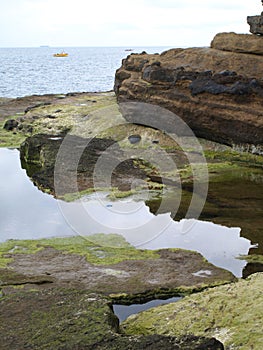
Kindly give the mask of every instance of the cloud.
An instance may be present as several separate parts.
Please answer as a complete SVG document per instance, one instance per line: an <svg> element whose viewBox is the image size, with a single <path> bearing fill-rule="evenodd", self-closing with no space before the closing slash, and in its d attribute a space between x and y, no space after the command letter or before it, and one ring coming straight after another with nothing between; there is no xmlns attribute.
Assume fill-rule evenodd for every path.
<svg viewBox="0 0 263 350"><path fill-rule="evenodd" d="M209 45L212 38L217 32L226 31L248 32L248 27L245 16L260 13L262 9L260 1L251 3L234 0L223 0L219 1L203 0L198 2L194 0L126 0L125 4L122 0L98 0L90 2L83 0L10 0L1 4L0 21L0 46L37 46L43 43L55 46L103 46L152 45L156 46L163 45L176 45L176 39L179 45L182 41L186 45Z"/></svg>
<svg viewBox="0 0 263 350"><path fill-rule="evenodd" d="M233 10L237 11L241 9L248 9L248 4L245 2L240 2L240 0L232 0L231 2L228 0L215 1L207 0L198 1L194 0L186 0L182 1L178 0L141 0L145 5L151 7L165 8L184 9L199 9L199 11L204 10L211 8L215 10L219 9L228 10ZM257 7L260 8L260 1L258 1ZM250 2L250 7L252 7L251 4Z"/></svg>

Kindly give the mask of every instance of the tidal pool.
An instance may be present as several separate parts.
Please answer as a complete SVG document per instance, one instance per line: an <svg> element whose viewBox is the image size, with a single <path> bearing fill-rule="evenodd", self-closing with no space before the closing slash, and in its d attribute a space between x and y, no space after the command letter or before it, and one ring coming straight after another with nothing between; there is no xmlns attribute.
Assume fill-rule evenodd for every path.
<svg viewBox="0 0 263 350"><path fill-rule="evenodd" d="M247 261L236 259L241 255L247 255L252 245L250 240L240 236L242 233L240 227L228 227L210 222L191 219L176 221L172 220L169 211L163 214L153 215L144 201L132 198L113 201L109 200L107 193L96 193L82 198L74 202L68 203L58 200L49 195L42 192L32 183L20 165L19 151L8 149L0 149L0 189L1 205L0 216L0 241L11 239L32 239L78 235L85 237L97 233L114 233L121 234L131 244L141 249L180 248L192 250L200 252L207 260L215 265L230 270L236 277L241 277Z"/></svg>
<svg viewBox="0 0 263 350"><path fill-rule="evenodd" d="M182 297L174 297L164 300L158 299L152 300L148 302L140 304L124 305L118 304L114 304L113 306L113 310L116 316L118 317L120 322L122 322L128 318L131 315L135 314L139 312L144 311L157 306L166 304L174 302L176 302L182 299Z"/></svg>

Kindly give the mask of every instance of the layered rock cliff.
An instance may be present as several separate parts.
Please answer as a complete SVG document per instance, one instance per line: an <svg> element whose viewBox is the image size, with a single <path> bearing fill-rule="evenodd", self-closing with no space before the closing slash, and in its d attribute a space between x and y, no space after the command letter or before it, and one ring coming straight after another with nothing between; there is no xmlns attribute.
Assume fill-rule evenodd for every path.
<svg viewBox="0 0 263 350"><path fill-rule="evenodd" d="M116 72L114 89L119 102L134 101L140 101L158 105L173 112L187 123L197 136L258 153L263 152L263 37L249 34L222 33L215 36L209 48L172 49L159 54L148 54L144 52L140 54L132 54L122 61L122 65ZM131 112L125 116L128 121L138 123L138 118L134 120ZM142 118L142 123L147 125L147 120Z"/></svg>

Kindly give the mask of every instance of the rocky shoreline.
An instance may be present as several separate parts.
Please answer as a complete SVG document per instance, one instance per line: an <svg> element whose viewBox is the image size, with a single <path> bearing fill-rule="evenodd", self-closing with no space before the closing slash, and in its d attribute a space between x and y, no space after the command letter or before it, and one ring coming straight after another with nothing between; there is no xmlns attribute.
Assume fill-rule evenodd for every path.
<svg viewBox="0 0 263 350"><path fill-rule="evenodd" d="M177 295L192 295L205 289L211 294L219 285L227 283L239 295L239 282L228 272L210 265L198 254L182 250L138 251L119 239L113 241L105 246L106 237L100 236L90 242L66 239L31 241L10 241L0 245L1 315L1 334L6 334L2 343L4 348L20 349L24 347L44 349L139 349L143 348L156 349L163 347L169 349L223 349L224 339L216 332L210 332L208 338L205 332L182 334L176 337L163 335L126 335L126 329L118 327L118 321L112 311L112 303L130 303ZM21 150L29 176L36 180L38 187L52 192L52 182L47 170L54 170L53 166L56 154L55 140L47 141L64 133L89 115L84 130L87 134L94 132L105 140L120 140L134 134L148 135L150 141L158 139L165 149L171 149L171 145L161 133L144 126L129 125L123 129L122 123L119 132L115 127L107 129L98 127L97 106L116 105L115 96L111 93L104 94L78 94L62 97L51 96L41 105L42 96L27 97L17 102L24 107L16 111L27 110L22 114L17 114L18 125L12 130L2 130L2 140L7 140L10 134L14 146L28 137ZM223 174L229 166L229 161L236 157L235 164L246 164L247 170L260 165L261 157L246 154L228 153L228 161L222 166L218 167L226 155L224 146L221 151L218 144L211 153L219 158L219 163L211 163L213 173L217 164L218 174ZM6 113L2 121L3 126L10 117L8 109L2 101L2 115ZM148 175L153 171L140 165L135 174ZM119 185L127 182L124 177L118 177ZM186 188L191 181L187 176L184 181ZM209 275L196 274L199 271L209 271ZM16 107L8 99L8 104L14 111ZM36 136L28 136L28 126L32 127L31 134ZM18 319L20 331L14 334L13 329L18 327ZM178 152L177 157L184 164L184 159ZM255 309L261 299L255 298ZM237 329L236 338L243 338ZM19 302L20 308L11 309ZM227 299L230 309L232 299ZM92 108L95 117L89 109L87 114L87 108ZM131 164L126 164L124 173ZM107 321L101 315L107 315ZM152 175L148 181L154 180ZM232 333L231 326L228 331Z"/></svg>
<svg viewBox="0 0 263 350"><path fill-rule="evenodd" d="M132 54L122 61L122 66L116 71L115 88L118 102L139 101L158 105L167 109L184 120L191 128L196 136L225 144L240 149L248 150L254 153L262 153L263 117L262 110L263 83L261 74L263 67L263 36L229 33L219 33L212 41L210 48L173 49L162 53L149 55L145 53L137 54ZM131 113L125 117L128 121L139 123ZM145 125L151 124L151 117L140 120Z"/></svg>
<svg viewBox="0 0 263 350"><path fill-rule="evenodd" d="M109 191L112 199L139 194L148 188L150 196L146 202L152 213L158 212L164 189L165 197L163 212L170 212L171 200L169 190L182 187L181 206L171 216L176 219L184 218L192 196L195 175L191 169L192 164L199 164L201 152L205 158L209 181L209 187L201 218L223 225L240 226L244 237L259 245L251 250L244 273L245 279L238 279L230 272L212 265L196 252L180 249L138 250L116 234L34 240L10 240L0 244L0 349L59 349L64 350L105 349L151 349L200 350L261 349L263 343L262 332L262 253L262 195L260 190L262 182L263 118L263 82L261 73L263 68L263 36L229 33L220 33L214 38L209 48L172 49L161 54L149 55L145 53L128 55L116 73L114 92L96 93L74 93L55 95L30 96L14 99L0 98L0 146L20 148L21 164L38 189L65 201L71 201L93 191ZM164 108L187 123L199 139L202 152L193 147L181 148L179 140L168 135L174 130L173 119L166 123L167 129L162 127L163 120L151 112L140 115L130 102L134 101ZM129 304L173 296L184 296L179 302L152 309L129 318L121 326L113 311L113 303ZM109 183L104 172L95 184L93 175L99 159L103 154L106 165L116 164ZM150 163L159 156L158 150L177 165L176 170L165 167L163 173ZM254 24L251 32L258 34L260 21L256 18L247 20ZM67 158L73 158L80 152L77 164L67 164ZM189 137L188 131L183 128L176 134L183 138ZM201 171L198 180L203 186L208 180ZM58 160L65 165L62 170L56 166ZM203 194L201 190L197 193L200 201ZM146 149L147 160L142 159ZM57 188L56 181L64 185Z"/></svg>

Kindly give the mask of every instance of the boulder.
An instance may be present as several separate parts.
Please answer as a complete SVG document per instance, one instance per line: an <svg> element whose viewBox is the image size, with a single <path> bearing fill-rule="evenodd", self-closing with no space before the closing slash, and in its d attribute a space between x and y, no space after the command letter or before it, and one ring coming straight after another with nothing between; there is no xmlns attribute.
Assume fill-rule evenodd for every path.
<svg viewBox="0 0 263 350"><path fill-rule="evenodd" d="M254 34L263 35L263 13L260 14L262 15L254 16L249 16L247 17L247 21L250 26L250 32Z"/></svg>
<svg viewBox="0 0 263 350"><path fill-rule="evenodd" d="M172 112L183 120L192 129L196 136L232 146L240 146L256 153L262 152L263 146L263 80L262 76L263 66L263 56L255 53L262 52L262 40L251 35L244 36L246 40L245 44L240 44L240 40L243 36L232 33L230 34L220 34L213 40L211 48L172 49L159 54L132 54L123 60L122 66L117 70L115 80L115 91L119 102L138 101L160 106ZM164 125L161 116L150 116L148 121L144 115L135 117L130 112L123 115L129 122L146 125L152 125L152 118L160 119L160 125ZM251 40L251 49L247 48ZM130 77L123 73L128 72ZM227 40L227 45L222 43ZM158 125L158 121L154 123Z"/></svg>
<svg viewBox="0 0 263 350"><path fill-rule="evenodd" d="M249 34L237 34L233 32L229 33L220 33L216 35L211 43L211 48L219 50L234 52L241 53L247 53L252 54L263 55L263 37Z"/></svg>
<svg viewBox="0 0 263 350"><path fill-rule="evenodd" d="M18 123L15 119L10 119L6 121L3 127L5 130L10 131L14 130L16 127L17 129Z"/></svg>

